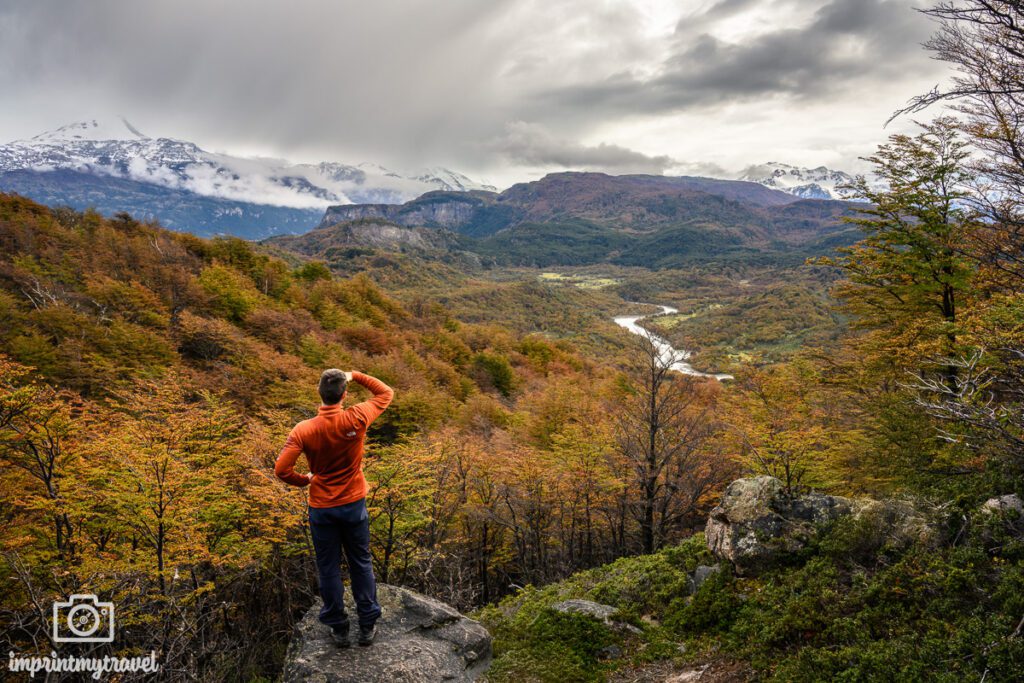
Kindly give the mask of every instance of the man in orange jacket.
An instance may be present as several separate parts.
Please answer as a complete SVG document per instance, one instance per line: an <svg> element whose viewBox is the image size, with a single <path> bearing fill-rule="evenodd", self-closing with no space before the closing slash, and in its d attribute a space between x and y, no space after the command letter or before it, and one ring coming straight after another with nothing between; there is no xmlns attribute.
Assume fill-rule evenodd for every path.
<svg viewBox="0 0 1024 683"><path fill-rule="evenodd" d="M343 586L340 571L342 549L347 559L353 596L358 616L360 646L373 643L375 624L381 613L376 594L376 587L369 547L369 521L365 501L367 486L362 471L363 447L367 428L391 403L395 392L377 378L360 373L328 369L321 375L318 388L322 403L317 416L299 423L292 430L275 464L275 475L286 483L301 487L309 485L309 521L316 557L323 606L319 616L320 621L331 628L336 645L349 647L349 622L343 602ZM347 408L342 407L348 383L353 381L368 388L374 395L371 399ZM310 471L308 475L297 474L293 468L300 453L305 453Z"/></svg>

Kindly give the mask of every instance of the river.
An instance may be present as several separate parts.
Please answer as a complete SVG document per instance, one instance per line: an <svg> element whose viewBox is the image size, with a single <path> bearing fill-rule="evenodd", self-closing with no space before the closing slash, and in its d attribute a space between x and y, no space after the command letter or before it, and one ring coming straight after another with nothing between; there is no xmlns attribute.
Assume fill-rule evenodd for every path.
<svg viewBox="0 0 1024 683"><path fill-rule="evenodd" d="M662 361L666 363L671 362L670 368L685 374L702 377L712 377L720 381L733 379L732 375L721 373L703 373L693 368L687 361L691 354L689 351L673 348L669 342L663 338L652 333L638 324L640 320L661 315L677 313L678 309L668 306L653 304L643 304L657 306L662 312L645 316L621 316L613 318L616 324L637 335L649 337L657 350Z"/></svg>

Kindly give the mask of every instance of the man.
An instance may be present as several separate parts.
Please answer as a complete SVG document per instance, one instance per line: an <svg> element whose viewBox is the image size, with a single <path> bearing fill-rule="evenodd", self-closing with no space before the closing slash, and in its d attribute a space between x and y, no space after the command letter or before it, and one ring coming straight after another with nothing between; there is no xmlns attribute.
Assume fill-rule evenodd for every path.
<svg viewBox="0 0 1024 683"><path fill-rule="evenodd" d="M276 462L275 475L286 483L301 487L309 485L309 519L319 576L320 592L324 603L319 616L320 621L331 628L335 643L341 647L349 647L349 622L343 602L343 585L340 572L341 553L343 548L347 560L359 627L358 644L365 646L372 644L377 620L381 614L369 548L369 521L365 501L367 486L362 471L363 447L367 428L391 403L395 392L377 378L360 373L330 369L323 372L317 388L322 402L318 415L295 426ZM371 399L345 409L341 405L351 381L362 385L374 393ZM311 471L306 475L295 473L294 466L300 453L305 453Z"/></svg>

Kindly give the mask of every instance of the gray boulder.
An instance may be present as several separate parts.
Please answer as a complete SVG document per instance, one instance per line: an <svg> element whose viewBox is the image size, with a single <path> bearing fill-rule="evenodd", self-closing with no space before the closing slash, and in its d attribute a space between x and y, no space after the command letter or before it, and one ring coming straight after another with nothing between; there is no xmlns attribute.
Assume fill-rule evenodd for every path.
<svg viewBox="0 0 1024 683"><path fill-rule="evenodd" d="M606 623L610 623L611 617L619 611L616 607L587 600L581 599L570 599L553 604L551 608L556 611L564 613L581 614L593 617Z"/></svg>
<svg viewBox="0 0 1024 683"><path fill-rule="evenodd" d="M1000 544L1005 541L1004 534L1008 533L1011 537L1019 540L1024 537L1024 501L1016 494L1008 494L1002 496L991 498L981 505L975 518L980 523L981 537L986 544L993 543Z"/></svg>
<svg viewBox="0 0 1024 683"><path fill-rule="evenodd" d="M487 670L491 659L491 636L483 626L441 602L400 587L378 584L378 599L383 609L374 644L368 647L360 647L354 643L357 628L353 622L353 645L349 648L336 648L327 628L317 618L321 604L318 599L298 624L288 650L282 679L284 683L312 681L316 683L360 683L391 682L414 683L440 681L474 681ZM356 613L350 603L350 594L346 590L346 602L351 616Z"/></svg>
<svg viewBox="0 0 1024 683"><path fill-rule="evenodd" d="M801 550L813 539L823 526L840 518L850 516L868 521L877 534L879 545L886 542L904 546L919 540L928 540L934 536L934 528L926 517L907 502L848 498L814 493L796 497L787 496L781 481L774 477L764 475L734 481L726 490L719 505L711 511L705 530L709 550L719 559L730 562L739 575L754 576L779 563L783 558Z"/></svg>
<svg viewBox="0 0 1024 683"><path fill-rule="evenodd" d="M989 499L981 506L980 511L984 514L990 515L995 514L1002 515L1008 513L1017 516L1024 515L1024 501L1015 493Z"/></svg>
<svg viewBox="0 0 1024 683"><path fill-rule="evenodd" d="M692 592L696 592L708 578L720 571L720 565L717 564L712 566L702 565L697 566L691 577Z"/></svg>

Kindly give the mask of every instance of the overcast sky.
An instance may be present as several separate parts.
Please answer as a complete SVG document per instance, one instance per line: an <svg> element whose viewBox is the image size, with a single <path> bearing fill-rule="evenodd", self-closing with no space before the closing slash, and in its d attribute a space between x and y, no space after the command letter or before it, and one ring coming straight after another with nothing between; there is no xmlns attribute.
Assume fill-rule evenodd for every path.
<svg viewBox="0 0 1024 683"><path fill-rule="evenodd" d="M79 119L124 116L147 135L189 139L212 151L283 157L297 161L372 161L401 168L444 165L500 186L563 169L594 169L614 173L714 174L768 161L862 170L856 159L910 123L900 121L883 130L883 123L898 106L944 79L948 72L919 46L934 28L909 0L449 0L416 1L260 0L88 0L0 0L0 141L24 138Z"/></svg>

